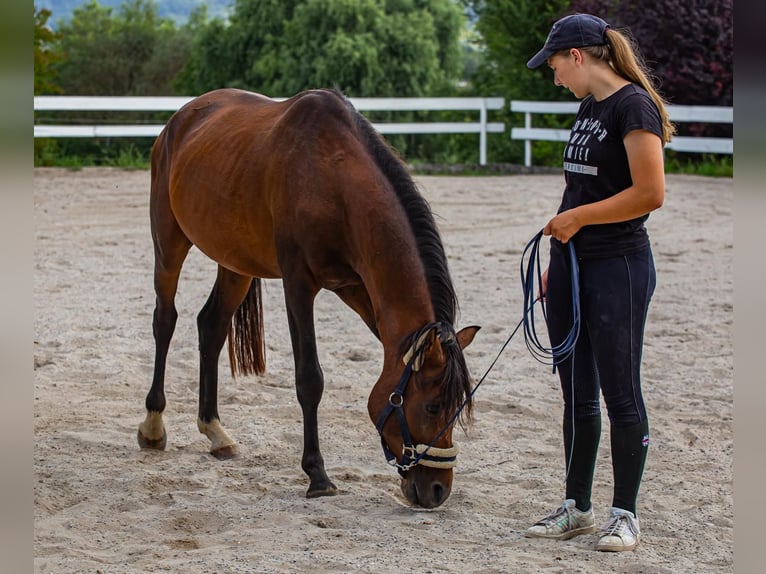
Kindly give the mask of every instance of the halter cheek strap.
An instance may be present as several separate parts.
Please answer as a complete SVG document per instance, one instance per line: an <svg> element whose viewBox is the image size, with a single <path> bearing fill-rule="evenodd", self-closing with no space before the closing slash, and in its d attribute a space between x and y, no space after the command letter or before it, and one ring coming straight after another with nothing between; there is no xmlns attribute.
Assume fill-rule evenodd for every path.
<svg viewBox="0 0 766 574"><path fill-rule="evenodd" d="M404 477L407 470L418 464L430 467L448 469L454 467L459 449L456 444L448 448L441 448L423 444L414 445L407 424L403 409L404 399L404 392L413 372L419 370L423 363L423 353L426 340L432 329L438 329L442 338L442 333L446 332L445 342L452 342L454 338L454 330L442 329L440 323L434 323L423 328L413 344L403 357L405 367L395 391L390 394L387 404L377 419L376 426L381 438L381 445L388 463L396 467L400 475ZM383 426L393 411L396 415L403 441L403 448L401 462L397 462L395 454L390 449L383 436ZM450 339L449 333L453 334Z"/></svg>

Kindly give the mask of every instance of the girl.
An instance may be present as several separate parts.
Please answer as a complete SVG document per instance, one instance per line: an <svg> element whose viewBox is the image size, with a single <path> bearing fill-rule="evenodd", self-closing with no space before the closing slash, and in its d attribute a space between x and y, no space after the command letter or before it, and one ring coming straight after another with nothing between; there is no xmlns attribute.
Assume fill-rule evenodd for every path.
<svg viewBox="0 0 766 574"><path fill-rule="evenodd" d="M634 550L640 541L636 501L647 453L649 437L647 416L641 392L640 367L645 322L649 302L655 287L655 270L645 223L649 213L662 205L665 193L663 148L674 132L662 99L655 91L639 56L627 37L596 16L576 13L555 22L542 49L526 65L533 69L545 63L553 70L555 85L567 88L582 101L564 153L565 190L557 215L546 224L542 233L551 237L550 264L543 276L541 296L546 300L548 331L552 347L564 341L573 319L567 242L573 241L578 261L580 282L581 331L573 355L557 365L565 404L563 430L567 470L565 499L561 506L526 530L526 536L561 539L597 531L590 498L601 428L599 394L603 393L610 423L614 491L611 512L602 527L596 549L606 551Z"/></svg>

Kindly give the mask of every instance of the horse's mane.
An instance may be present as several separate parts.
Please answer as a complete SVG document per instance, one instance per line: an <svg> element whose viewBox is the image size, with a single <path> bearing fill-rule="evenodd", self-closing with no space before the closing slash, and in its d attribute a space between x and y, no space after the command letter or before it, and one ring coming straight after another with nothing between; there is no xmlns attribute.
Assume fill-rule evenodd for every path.
<svg viewBox="0 0 766 574"><path fill-rule="evenodd" d="M380 136L369 121L355 109L349 100L339 90L334 90L337 95L342 98L351 114L360 137L378 167L391 184L407 216L416 241L420 257L424 265L427 281L436 320L454 325L458 311L458 302L449 272L446 255L430 206L420 193L402 161L391 147Z"/></svg>
<svg viewBox="0 0 766 574"><path fill-rule="evenodd" d="M338 89L333 92L343 100L352 117L361 140L382 173L389 181L407 215L423 263L436 320L453 328L459 309L456 293L452 282L442 241L429 204L418 190L403 161L367 120ZM447 358L442 390L445 412L448 417L459 408L471 389L471 381L462 351L456 341L443 346ZM463 411L466 420L470 420L471 406L470 400ZM410 345L414 341L408 341L405 345Z"/></svg>

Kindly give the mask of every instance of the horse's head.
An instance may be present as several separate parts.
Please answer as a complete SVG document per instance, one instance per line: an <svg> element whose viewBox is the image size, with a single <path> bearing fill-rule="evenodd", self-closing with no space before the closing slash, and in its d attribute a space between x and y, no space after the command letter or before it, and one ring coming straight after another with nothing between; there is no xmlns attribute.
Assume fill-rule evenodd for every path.
<svg viewBox="0 0 766 574"><path fill-rule="evenodd" d="M438 323L431 323L411 336L393 364L385 364L383 372L369 397L368 411L380 434L384 452L389 463L397 467L402 478L401 489L408 501L414 505L431 508L441 505L450 495L457 448L452 442L453 423L458 419L470 420L471 402L468 398L471 390L471 381L463 356L463 350L473 339L480 327L472 326L455 333L451 326Z"/></svg>

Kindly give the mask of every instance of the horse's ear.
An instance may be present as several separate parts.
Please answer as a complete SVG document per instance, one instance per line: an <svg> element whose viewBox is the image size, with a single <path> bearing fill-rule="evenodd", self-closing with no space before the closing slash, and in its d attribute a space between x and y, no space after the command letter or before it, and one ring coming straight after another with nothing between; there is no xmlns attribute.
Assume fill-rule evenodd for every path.
<svg viewBox="0 0 766 574"><path fill-rule="evenodd" d="M457 339L461 349L465 349L473 340L476 334L482 327L474 325L473 326L469 326L462 329L456 334Z"/></svg>

